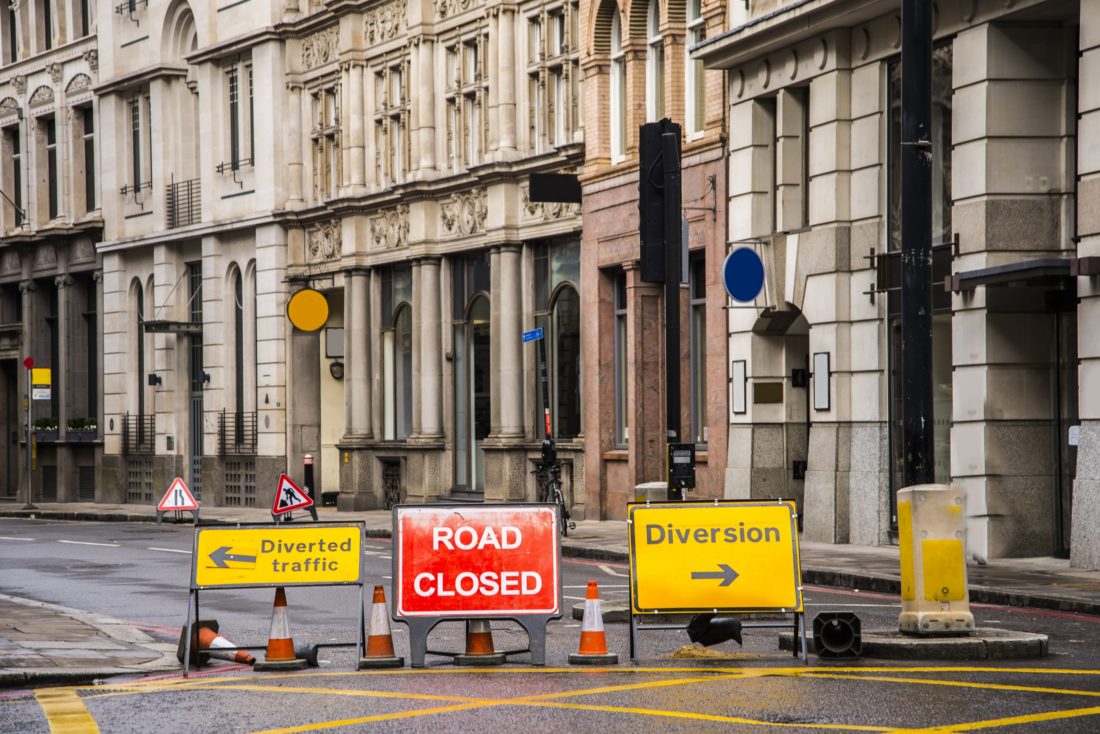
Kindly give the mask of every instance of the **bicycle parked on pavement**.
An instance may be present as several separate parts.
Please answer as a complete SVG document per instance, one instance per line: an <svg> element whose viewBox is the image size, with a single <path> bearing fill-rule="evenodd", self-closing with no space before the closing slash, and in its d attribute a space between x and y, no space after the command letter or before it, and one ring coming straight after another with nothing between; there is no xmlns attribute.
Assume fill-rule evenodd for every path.
<svg viewBox="0 0 1100 734"><path fill-rule="evenodd" d="M536 475L538 486L538 502L557 504L559 508L559 531L563 537L567 537L569 529L575 529L575 523L570 520L570 513L563 494L561 477L562 467L557 458L552 439L544 439L542 449L542 456L535 469L532 473Z"/></svg>

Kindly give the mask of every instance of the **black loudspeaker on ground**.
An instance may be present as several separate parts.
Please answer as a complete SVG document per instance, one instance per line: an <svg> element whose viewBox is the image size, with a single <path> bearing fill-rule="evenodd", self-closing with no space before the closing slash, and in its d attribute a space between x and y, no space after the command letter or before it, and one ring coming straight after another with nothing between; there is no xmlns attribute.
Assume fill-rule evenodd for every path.
<svg viewBox="0 0 1100 734"><path fill-rule="evenodd" d="M818 657L825 659L842 659L859 657L862 651L861 634L861 620L852 612L822 612L815 617L812 624L814 649Z"/></svg>

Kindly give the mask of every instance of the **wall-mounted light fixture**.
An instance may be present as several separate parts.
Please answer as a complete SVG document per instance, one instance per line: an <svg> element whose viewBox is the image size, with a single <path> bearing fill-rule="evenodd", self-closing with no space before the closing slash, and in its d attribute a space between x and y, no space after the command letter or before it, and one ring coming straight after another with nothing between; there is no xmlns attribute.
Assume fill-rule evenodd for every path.
<svg viewBox="0 0 1100 734"><path fill-rule="evenodd" d="M209 385L212 378L210 373L202 370L201 375L201 381L204 386Z"/></svg>
<svg viewBox="0 0 1100 734"><path fill-rule="evenodd" d="M813 354L813 406L815 411L830 411L830 354L826 352L819 352Z"/></svg>
<svg viewBox="0 0 1100 734"><path fill-rule="evenodd" d="M342 380L344 376L344 365L341 361L337 360L330 363L330 373L333 379L338 380Z"/></svg>
<svg viewBox="0 0 1100 734"><path fill-rule="evenodd" d="M155 373L149 373L147 377L147 384L150 386L157 386L163 384L162 377Z"/></svg>

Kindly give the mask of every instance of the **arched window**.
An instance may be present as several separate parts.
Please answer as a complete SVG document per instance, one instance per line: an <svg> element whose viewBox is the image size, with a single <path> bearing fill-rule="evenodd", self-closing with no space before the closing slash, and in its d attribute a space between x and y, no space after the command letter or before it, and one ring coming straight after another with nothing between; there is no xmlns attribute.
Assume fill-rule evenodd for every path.
<svg viewBox="0 0 1100 734"><path fill-rule="evenodd" d="M646 90L647 120L652 122L657 121L664 117L663 52L663 45L660 29L660 8L658 0L650 0L647 13Z"/></svg>
<svg viewBox="0 0 1100 734"><path fill-rule="evenodd" d="M395 309L390 328L384 336L384 369L387 388L385 396L385 438L392 440L403 440L411 434L412 418L412 319L411 308L408 303L403 303Z"/></svg>
<svg viewBox="0 0 1100 734"><path fill-rule="evenodd" d="M239 269L234 268L232 279L232 291L234 300L232 305L233 321L233 367L235 388L234 393L234 410L238 417L238 422L245 409L244 401L245 391L244 381L245 373L244 304L243 278Z"/></svg>
<svg viewBox="0 0 1100 734"><path fill-rule="evenodd" d="M620 14L617 5L613 10L610 44L611 56L611 153L613 163L625 157L626 119L626 60L622 42L622 32Z"/></svg>
<svg viewBox="0 0 1100 734"><path fill-rule="evenodd" d="M578 293L572 285L564 284L555 295L552 307L552 327L551 342L554 352L553 383L552 387L553 401L554 435L563 439L576 438L581 432L580 377L580 305Z"/></svg>
<svg viewBox="0 0 1100 734"><path fill-rule="evenodd" d="M144 326L145 314L144 291L140 282L135 279L132 290L133 297L131 307L134 315L133 334L132 364L137 367L132 374L135 381L135 389L137 400L136 413L140 416L145 414L145 389L147 377L145 357L145 335Z"/></svg>

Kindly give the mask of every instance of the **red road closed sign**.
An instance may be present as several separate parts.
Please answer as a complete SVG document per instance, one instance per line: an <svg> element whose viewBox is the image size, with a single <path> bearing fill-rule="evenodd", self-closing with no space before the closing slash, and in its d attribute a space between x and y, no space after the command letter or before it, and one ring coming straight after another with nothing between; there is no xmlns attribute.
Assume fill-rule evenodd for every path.
<svg viewBox="0 0 1100 734"><path fill-rule="evenodd" d="M515 505L401 506L394 509L396 617L465 617L529 615L559 615L561 604L560 573L560 548L555 507L551 505Z"/></svg>

